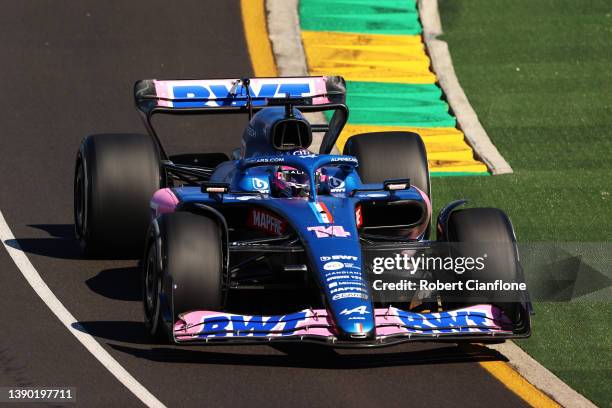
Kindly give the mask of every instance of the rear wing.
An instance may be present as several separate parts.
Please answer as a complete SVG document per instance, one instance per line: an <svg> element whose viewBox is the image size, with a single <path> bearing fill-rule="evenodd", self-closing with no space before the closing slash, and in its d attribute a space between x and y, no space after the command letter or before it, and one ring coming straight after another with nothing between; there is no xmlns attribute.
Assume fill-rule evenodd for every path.
<svg viewBox="0 0 612 408"><path fill-rule="evenodd" d="M316 77L284 77L225 79L180 80L160 80L150 79L140 80L135 83L134 92L136 107L143 117L146 127L153 136L157 137L151 123L151 116L156 113L179 114L242 113L251 113L267 106L283 104L283 100L291 101L292 106L304 112L335 111L328 125L313 126L313 131L326 132L321 147L321 153L328 153L332 148L348 117L348 110L345 104L346 87L344 79L339 76L318 76Z"/></svg>
<svg viewBox="0 0 612 408"><path fill-rule="evenodd" d="M134 90L136 105L139 110L146 114L156 110L164 111L188 109L213 110L219 109L237 111L244 111L250 99L254 108L268 106L270 100L286 98L303 98L310 101L304 108L313 107L317 110L324 110L325 105L345 103L345 82L342 77L332 76L328 77L296 77L274 78L256 78L248 79L248 86L245 85L246 79L215 79L193 80L141 80L136 82Z"/></svg>

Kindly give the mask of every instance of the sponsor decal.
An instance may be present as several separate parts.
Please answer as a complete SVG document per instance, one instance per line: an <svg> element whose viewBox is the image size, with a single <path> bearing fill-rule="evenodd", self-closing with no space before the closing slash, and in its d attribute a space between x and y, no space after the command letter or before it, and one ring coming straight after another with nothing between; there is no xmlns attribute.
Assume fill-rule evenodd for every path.
<svg viewBox="0 0 612 408"><path fill-rule="evenodd" d="M422 330L428 330L443 333L472 331L487 332L492 330L486 327L491 324L486 314L481 312L459 313L456 311L449 311L427 314L412 313L403 311L398 311L398 317L403 324L409 327L408 331L415 332ZM478 329L467 329L471 326Z"/></svg>
<svg viewBox="0 0 612 408"><path fill-rule="evenodd" d="M345 309L340 312L341 315L350 315L355 313L363 315L364 314L369 314L371 313L367 311L367 307L366 305L362 305L352 309Z"/></svg>
<svg viewBox="0 0 612 408"><path fill-rule="evenodd" d="M236 196L238 197L233 197L234 199L242 201L255 200L257 200L261 198L257 196Z"/></svg>
<svg viewBox="0 0 612 408"><path fill-rule="evenodd" d="M343 226L339 225L333 225L329 226L322 225L318 226L313 226L307 227L307 230L314 232L317 238L327 238L331 237L346 238L351 236L351 233L345 230Z"/></svg>
<svg viewBox="0 0 612 408"><path fill-rule="evenodd" d="M350 292L348 293L339 293L333 296L331 300L337 300L347 298L359 298L365 300L369 299L367 294L354 292Z"/></svg>
<svg viewBox="0 0 612 408"><path fill-rule="evenodd" d="M363 333L363 327L362 323L355 323L355 330L359 333Z"/></svg>
<svg viewBox="0 0 612 408"><path fill-rule="evenodd" d="M358 160L356 158L348 156L349 157L344 156L346 157L334 157L329 161L332 162L340 162L353 163L357 164L358 162Z"/></svg>
<svg viewBox="0 0 612 408"><path fill-rule="evenodd" d="M282 179L283 179L283 175L304 175L305 173L303 171L289 167L286 167L284 165L280 172L277 173L277 178Z"/></svg>
<svg viewBox="0 0 612 408"><path fill-rule="evenodd" d="M352 278L348 275L338 275L336 276L331 276L326 279L327 281L331 281L343 279L350 279Z"/></svg>
<svg viewBox="0 0 612 408"><path fill-rule="evenodd" d="M258 164L263 163L270 163L275 164L284 163L286 159L282 156L277 156L275 157L265 157L257 158L243 159L244 163L249 164L254 163Z"/></svg>
<svg viewBox="0 0 612 408"><path fill-rule="evenodd" d="M357 256L345 255L333 255L329 256L321 256L320 259L321 261L338 260L348 260L357 261L358 257Z"/></svg>
<svg viewBox="0 0 612 408"><path fill-rule="evenodd" d="M286 221L280 218L276 215L270 212L260 208L254 208L250 210L247 220L247 226L258 229L274 235L283 235L286 228Z"/></svg>
<svg viewBox="0 0 612 408"><path fill-rule="evenodd" d="M230 337L282 337L299 335L309 331L309 326L325 324L325 319L321 320L317 315L328 316L327 311L323 310L304 310L300 312L277 316L249 316L215 312L197 311L184 314L183 318L188 328L175 328L174 332L179 340L183 339L187 341L205 338ZM375 325L379 327L383 325L389 329L393 327L391 334L425 333L430 334L449 333L501 332L495 314L495 308L484 306L435 313L415 313L394 308L376 309L384 312L384 316L375 316ZM354 324L363 323L361 330L365 327L366 314L353 313L343 316ZM327 326L321 330L321 336L327 336L332 335ZM310 335L320 335L314 332L309 332Z"/></svg>
<svg viewBox="0 0 612 408"><path fill-rule="evenodd" d="M355 213L356 224L357 228L360 228L362 226L363 222L362 212L362 208L360 204L359 204L356 206Z"/></svg>
<svg viewBox="0 0 612 408"><path fill-rule="evenodd" d="M324 263L323 269L329 271L333 271L341 269L344 267L344 263L336 261L330 261L325 264Z"/></svg>
<svg viewBox="0 0 612 408"><path fill-rule="evenodd" d="M252 177L252 182L253 188L259 191L268 191L269 187L269 182L266 180L254 177L253 179Z"/></svg>
<svg viewBox="0 0 612 408"><path fill-rule="evenodd" d="M357 282L340 282L338 283L339 287L331 289L330 290L331 294L343 292L358 292L367 293L367 289L363 287Z"/></svg>
<svg viewBox="0 0 612 408"><path fill-rule="evenodd" d="M373 198L378 198L387 197L387 194L383 193L369 193L364 196L368 197Z"/></svg>
<svg viewBox="0 0 612 408"><path fill-rule="evenodd" d="M299 149L292 152L292 155L303 156L315 156L309 150L305 149Z"/></svg>
<svg viewBox="0 0 612 408"><path fill-rule="evenodd" d="M353 278L354 279L361 279L361 272L359 268L354 268L358 270L347 270L331 271L325 274L328 281L331 280L336 280L341 278L339 277L344 277L347 279Z"/></svg>
<svg viewBox="0 0 612 408"><path fill-rule="evenodd" d="M307 319L307 312L300 312L281 316L280 318L271 316L254 316L232 315L222 314L203 318L201 323L202 329L200 333L201 337L252 336L258 337L269 335L270 333L282 331L289 332L296 330L297 326Z"/></svg>
<svg viewBox="0 0 612 408"><path fill-rule="evenodd" d="M324 269L328 271L336 271L341 269L346 268L361 270L361 266L357 266L353 263L345 262L331 261L324 264ZM348 271L343 271L343 273L351 273Z"/></svg>
<svg viewBox="0 0 612 408"><path fill-rule="evenodd" d="M236 100L229 101L221 98L227 98L232 91L233 81L203 80L196 81L184 81L180 84L175 85L169 80L172 94L170 99L180 99L180 101L172 101L173 106L179 108L233 106L246 106L246 88L239 84L233 91L236 96ZM252 100L253 107L266 105L265 98L283 97L288 94L294 97L313 95L313 81L304 82L304 78L295 80L284 79L282 83L268 79L251 80L250 94L257 99ZM184 82L192 82L187 84ZM188 99L196 99L191 101Z"/></svg>
<svg viewBox="0 0 612 408"><path fill-rule="evenodd" d="M328 183L330 187L330 191L333 192L337 193L341 192L345 192L345 181L336 177L330 175Z"/></svg>
<svg viewBox="0 0 612 408"><path fill-rule="evenodd" d="M317 220L321 223L333 223L333 217L331 213L324 202L314 202L316 203L309 202L309 205L315 214Z"/></svg>

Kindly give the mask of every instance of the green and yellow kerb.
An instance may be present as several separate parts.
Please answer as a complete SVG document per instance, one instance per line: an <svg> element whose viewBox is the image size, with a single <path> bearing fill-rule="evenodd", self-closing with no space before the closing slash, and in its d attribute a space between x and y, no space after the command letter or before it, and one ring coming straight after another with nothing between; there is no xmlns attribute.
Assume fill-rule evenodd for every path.
<svg viewBox="0 0 612 408"><path fill-rule="evenodd" d="M420 134L427 148L431 176L466 175L489 175L486 165L474 158L474 152L466 142L463 134L457 127L456 118L450 113L434 73L430 68L430 63L422 38L422 28L419 20L416 0L300 0L301 31L310 75L342 75L347 81L347 104L350 110L349 121L337 143L340 150L351 135L364 132L389 131L411 131Z"/></svg>

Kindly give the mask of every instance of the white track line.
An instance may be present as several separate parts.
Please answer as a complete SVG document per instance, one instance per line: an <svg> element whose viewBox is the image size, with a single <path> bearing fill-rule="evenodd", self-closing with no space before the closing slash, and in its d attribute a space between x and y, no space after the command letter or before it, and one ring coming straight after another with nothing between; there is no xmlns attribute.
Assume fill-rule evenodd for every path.
<svg viewBox="0 0 612 408"><path fill-rule="evenodd" d="M148 407L165 407L165 405L152 394L141 384L106 351L85 329L66 308L53 293L41 277L19 245L0 210L0 239L7 251L22 274L37 294L68 330L109 372ZM11 241L11 245L7 245L7 241Z"/></svg>
<svg viewBox="0 0 612 408"><path fill-rule="evenodd" d="M551 397L563 407L584 408L596 408L596 405L566 384L554 374L530 356L512 341L508 341L504 343L496 345L487 345L487 347L496 350L507 358L510 366L511 366L530 383Z"/></svg>

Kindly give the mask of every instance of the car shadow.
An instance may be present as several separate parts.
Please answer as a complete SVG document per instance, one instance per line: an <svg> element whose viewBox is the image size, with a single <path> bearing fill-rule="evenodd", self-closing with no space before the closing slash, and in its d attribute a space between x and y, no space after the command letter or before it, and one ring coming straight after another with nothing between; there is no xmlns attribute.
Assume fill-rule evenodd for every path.
<svg viewBox="0 0 612 408"><path fill-rule="evenodd" d="M130 301L142 301L142 293L141 272L138 266L126 267L109 269L103 270L93 277L84 282L90 290L97 294L113 300Z"/></svg>
<svg viewBox="0 0 612 408"><path fill-rule="evenodd" d="M73 328L90 334L97 338L138 345L155 344L154 340L148 335L143 322L131 321L80 321L72 324Z"/></svg>
<svg viewBox="0 0 612 408"><path fill-rule="evenodd" d="M94 257L84 256L80 250L78 241L75 238L73 224L29 224L28 227L36 228L45 232L50 236L33 238L21 237L11 240L6 240L5 244L13 248L20 249L27 253L53 258L78 260L85 259L89 260L134 259L131 257L110 257L98 256Z"/></svg>
<svg viewBox="0 0 612 408"><path fill-rule="evenodd" d="M180 346L155 343L147 334L143 323L124 321L89 321L76 323L72 327L86 332L100 339L109 340L109 346L117 351L150 361L168 363L207 364L332 369L349 369L436 364L445 364L488 361L508 361L505 357L496 351L480 345L447 343L415 344L411 346L399 346L402 350L393 351L394 347L382 349L360 349L342 350L311 343L285 343L237 346L232 346L232 350L244 347L248 355L247 359L244 352L228 352L226 346ZM271 348L283 354L269 354ZM256 352L261 347L263 353ZM415 349L406 351L406 347Z"/></svg>
<svg viewBox="0 0 612 408"><path fill-rule="evenodd" d="M80 248L74 236L74 226L71 224L33 224L27 226L45 231L50 237L34 238L19 238L5 241L6 245L15 248L20 249L27 253L55 258L66 259L82 259Z"/></svg>
<svg viewBox="0 0 612 408"><path fill-rule="evenodd" d="M236 353L221 351L217 348L210 348L209 350L172 347L162 347L138 348L115 344L111 344L112 348L118 351L156 362L171 363L204 364L251 366L282 367L324 369L356 369L401 366L410 366L506 360L503 356L497 352L482 346L473 346L469 347L453 345L443 345L439 347L425 350L386 352L379 352L371 350L358 351L344 354L335 349L323 346L300 344L290 352L285 354L255 354L250 348L247 359L244 353ZM270 347L265 344L259 347Z"/></svg>

